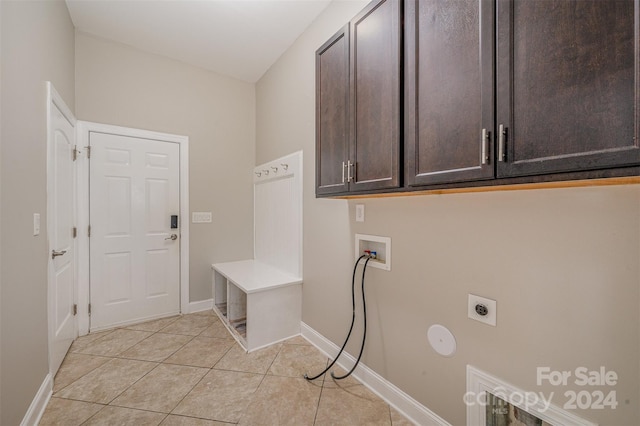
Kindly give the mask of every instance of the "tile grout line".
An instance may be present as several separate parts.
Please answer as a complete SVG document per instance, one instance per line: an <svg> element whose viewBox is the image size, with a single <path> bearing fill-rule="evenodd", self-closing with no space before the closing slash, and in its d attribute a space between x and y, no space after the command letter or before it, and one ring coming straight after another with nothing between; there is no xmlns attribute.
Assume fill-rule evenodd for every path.
<svg viewBox="0 0 640 426"><path fill-rule="evenodd" d="M118 394L107 403L108 407L112 405L110 404L114 401L125 392L145 377L157 368L161 364L157 362L155 367L154 367L146 373L133 383L127 387ZM123 359L118 357L119 354L123 353L132 348L138 344L156 334L158 332L152 332L151 335L137 343L122 351L115 355L114 354L114 359ZM141 362L151 362L149 361L140 361ZM140 360L136 360L134 361L138 361ZM129 359L124 359L127 360Z"/></svg>
<svg viewBox="0 0 640 426"><path fill-rule="evenodd" d="M103 405L102 408L95 413L79 425L81 426L86 424L94 417L98 415L98 413L99 413L105 409L108 405Z"/></svg>
<svg viewBox="0 0 640 426"><path fill-rule="evenodd" d="M195 388L202 384L205 379L213 370L256 375L261 375L260 380L252 393L247 397L247 408L241 412L237 422L229 422L229 420L223 423L230 424L236 424L241 423L244 419L248 419L249 407L257 401L261 401L257 398L261 387L265 386L267 376L281 377L282 378L304 380L297 374L298 369L293 370L287 367L284 371L292 374L296 373L295 376L285 374L281 375L273 374L272 369L277 364L288 365L289 356L283 356L290 353L287 348L291 347L310 346L314 346L283 342L268 363L263 373L258 373L247 371L254 363L253 357L250 359L244 358L249 354L245 351L238 355L242 361L240 365L250 362L248 367L243 367L242 370L232 370L217 368L223 359L228 356L230 352L234 350L237 343L234 340L226 349L219 352L219 345L225 344L226 339L219 337L202 336L203 333L220 320L212 318L213 321L196 335L188 334L183 333L189 333L200 328L197 324L201 323L199 319L194 319L192 323L193 328L182 326L190 323L186 321L179 326L185 332L172 333L167 333L162 330L169 327L177 321L183 318L189 318L188 314L175 319L158 330L153 331L145 330L131 330L123 328L117 328L102 336L94 341L87 344L87 348L102 341L114 332L119 329L131 331L141 331L150 333L149 335L138 342L120 351L114 355L97 355L74 352L76 354L89 357L90 356L108 360L101 365L92 369L59 390L53 397L62 400L69 400L92 404L98 407L98 411L82 422L84 426L93 419L98 421L109 418L105 411L105 407L115 407L111 410L131 410L159 414L163 415L158 417L163 417L158 423L167 422L168 416L197 419L209 421L213 420L223 422L223 421L199 416L205 413L194 414L191 410L184 414L174 413L178 406L184 402L193 392ZM140 404L144 407L154 407L150 409L148 408L131 407L115 404L114 402L157 369L161 364L169 367L173 365L177 366L201 369L203 373L202 377L195 383L190 386L186 386L182 396L178 398L176 404L169 407L166 412L156 411L154 404ZM73 398L63 398L57 395L70 386L101 367L116 359L120 359L126 361L132 361L145 362L154 364L149 371L145 373L132 383L126 387L106 403L77 400ZM183 336L188 339L176 349L159 361L152 361L135 358L127 358L123 356L124 353L154 337L155 334L176 335ZM211 343L215 348L215 353L221 354L211 367L207 367L188 365L181 362L177 363L167 362L168 359L173 356L195 340L198 337L206 337L206 340L213 339ZM315 425L318 424L318 420L325 417L319 416L322 400L327 398L334 394L324 395L325 390L332 389L328 387L330 383L326 373L321 378L320 386L313 385L320 388L315 405L315 410L311 423L306 423L311 419L309 414L305 423ZM385 404L387 413L377 418L381 420L387 417L389 424L393 426L392 410L390 404ZM155 387L139 386L140 390L157 396ZM156 353L156 348L149 348L145 353L144 349L142 353L151 356ZM109 411L110 415L117 414L122 415L122 413L117 411ZM331 360L325 357L325 368ZM304 369L304 365L301 366L299 360L294 363ZM197 362L199 350L194 353ZM116 347L118 342L116 338L114 341ZM261 355L258 360L266 358ZM342 390L350 393L347 388ZM205 342L203 345L207 346L210 344ZM144 400L152 401L149 397ZM161 352L163 347L157 349ZM179 394L174 393L175 396L179 396ZM212 321L203 319L202 321ZM361 395L354 394L356 397ZM131 337L124 335L123 337ZM173 343L169 338L169 342ZM258 365L263 362L261 360ZM302 351L305 353L309 351ZM233 366L233 363L229 365Z"/></svg>
<svg viewBox="0 0 640 426"><path fill-rule="evenodd" d="M70 348L68 352L69 353L81 354L86 355L94 355L92 354L87 354L81 351L87 349L85 348L96 343L102 340L111 334L116 330L114 329L115 330L111 330L103 336L100 337L86 344L86 346L79 349L75 349L73 350Z"/></svg>
<svg viewBox="0 0 640 426"><path fill-rule="evenodd" d="M206 368L208 371L204 374L200 380L193 385L189 391L185 393L185 394L180 400L172 409L169 414L177 415L179 414L173 414L173 412L184 400L189 395L193 392L193 391L205 378L214 368L215 364L220 361L219 360L210 368L202 367L197 367L200 368ZM231 348L233 346L231 346L220 359L222 359ZM201 417L192 416L188 416L186 417L190 417L202 419ZM205 420L209 420L211 419L207 419ZM172 365L174 364L169 364Z"/></svg>
<svg viewBox="0 0 640 426"><path fill-rule="evenodd" d="M141 340L136 342L131 345L112 355L99 354L83 352L74 352L79 353L85 355L99 356L115 358L119 358L119 355L123 353L132 348L138 344L146 340L155 334L156 332L147 331L144 333L152 333L148 336L147 336ZM130 330L122 328L116 328L109 335L119 330L128 331L132 331L143 332L138 330ZM92 342L88 345L92 345L95 343ZM101 340L100 338L96 340Z"/></svg>
<svg viewBox="0 0 640 426"><path fill-rule="evenodd" d="M122 356L121 354L117 356L118 359L122 359L142 361L153 362L165 363L166 360L172 356L177 352L182 349L189 343L197 336L184 335L170 334L166 333L162 333L159 331L148 337L158 334L162 334L174 336L180 336L189 337L190 339L184 343L177 349L166 357L159 361L151 361L143 359L137 358L130 358ZM137 344L126 350L122 353L134 348Z"/></svg>
<svg viewBox="0 0 640 426"><path fill-rule="evenodd" d="M115 405L111 405L115 400L153 371L163 364L167 365L179 365L189 367L195 367L193 366L188 366L180 364L176 364L164 363L165 360L174 354L172 354L165 358L163 361L157 362L157 365L121 392L108 403L109 406L124 408L130 408L128 407L123 407ZM174 323L180 318L177 319L161 329L153 333L149 336L138 343L140 343L145 340L156 334L160 333L160 332ZM191 337L191 339L180 347L180 349L176 350L174 353L181 349L198 336L185 335ZM175 409L184 398L184 396L171 410L167 416ZM129 348L121 352L121 353L126 351L137 345L137 343ZM144 411L157 412L152 410L140 410ZM193 390L193 386L191 389L185 396ZM209 373L205 373L202 378L203 378ZM141 361L144 362L152 362L150 361ZM183 333L178 335L184 335ZM134 361L140 361L139 359Z"/></svg>
<svg viewBox="0 0 640 426"><path fill-rule="evenodd" d="M117 405L111 405L115 400L161 365L165 363L163 362L198 336L180 334L171 334L173 335L182 335L191 337L190 341L185 342L182 346L167 357L163 361L155 362L157 365L150 370L133 383L127 387L107 403L103 404L94 402L91 403L103 405L101 409L83 423L83 424L96 415L105 409L105 407L113 407L125 409L129 409L164 414L165 416L159 424L166 419L179 404L208 373L204 374L201 380L200 379L171 410L169 413L164 413L156 411L137 408L126 407ZM144 360L124 358L119 356L121 354L157 334L178 320L178 318L159 330L153 332L147 337L113 356L107 356L113 360L116 359L122 359L143 362L154 362ZM108 335L119 329L126 330L129 329L118 327L106 335ZM186 366L181 364L174 364L166 363L169 365L179 365ZM145 331L143 330L128 330L131 331ZM81 378L85 376L90 373L85 373ZM101 338L95 340L97 341L103 339ZM85 403L90 401L81 401ZM162 333L165 334L170 334L172 333ZM110 361L107 361L104 365Z"/></svg>
<svg viewBox="0 0 640 426"><path fill-rule="evenodd" d="M161 422L164 421L169 414L151 410L146 410L137 408L125 407L117 405L111 405L115 400L141 380L161 365L163 362L157 362L145 360L126 358L120 355L146 340L159 333L179 319L175 320L156 331L142 330L135 330L122 327L117 327L111 330L103 336L88 343L87 347L94 345L101 341L118 330L147 332L151 333L146 337L130 346L113 355L98 355L79 352L69 352L75 354L95 357L108 358L109 360L93 369L85 373L58 391L52 397L73 401L93 404L102 406L99 410L82 423L84 424L99 413L109 406L119 408L131 409L135 410L151 412L165 415ZM93 401L87 401L70 398L64 398L56 395L57 394L84 377L112 361L117 359L123 359L129 361L147 362L156 364L154 367L130 385L124 389L108 402L106 404ZM186 342L178 349L162 361L164 361L198 336L186 335L192 338ZM192 388L187 394L193 390Z"/></svg>
<svg viewBox="0 0 640 426"><path fill-rule="evenodd" d="M133 328L125 327L121 327L117 329L132 331L150 332L151 334L145 338L126 349L115 356L117 356L125 352L139 344L147 340L165 328L172 324L179 319L178 318L177 316L175 319L168 324L163 327L159 330L142 330ZM148 321L148 322L159 321L157 320L153 320L152 321ZM145 324L145 322L144 322L140 324ZM130 327L135 327L135 325L134 325Z"/></svg>
<svg viewBox="0 0 640 426"><path fill-rule="evenodd" d="M57 394L64 390L68 387L73 384L79 380L83 377L101 367L105 364L109 362L110 361L105 361L104 363L92 369L66 385L62 388L54 392L52 390L52 394L51 397L58 397ZM79 355L90 356L114 359L110 357L91 355L77 353L73 353L73 355ZM54 378L54 387L55 385L55 376ZM60 398L63 399L68 399L66 398ZM67 354L66 356L65 354L65 360L66 358Z"/></svg>
<svg viewBox="0 0 640 426"><path fill-rule="evenodd" d="M168 324L156 331L143 330L139 330L131 329L133 331L142 331L151 332L152 334L146 338L121 352L114 357L121 359L126 359L143 361L152 362L158 362L163 363L177 352L182 349L188 344L205 331L208 326L203 330L199 334L195 335L180 333L172 333L164 332L165 329L172 325L177 321L185 317L181 314ZM131 349L146 340L157 334L162 334L174 336L183 336L191 338L183 344L177 349L169 355L160 361L152 361L135 358L129 358L120 356L125 352ZM184 365L182 364L178 364L168 363L166 364L179 365ZM131 330L128 328L124 328L122 329Z"/></svg>
<svg viewBox="0 0 640 426"><path fill-rule="evenodd" d="M316 408L312 425L315 425L317 421L318 415L320 411L320 405L325 388L326 378L327 372L326 372L322 375L321 379L320 392L316 406ZM324 369L330 364L331 360L330 358L326 358L326 360L323 369ZM314 346L312 345L308 345L312 347ZM320 377L317 378L320 379Z"/></svg>
<svg viewBox="0 0 640 426"><path fill-rule="evenodd" d="M277 358L280 354L284 346L285 345L281 345L276 355L266 369L265 373L262 374L262 378L260 382L254 391L252 392L250 400L248 404L247 405L247 409L254 400L255 396L260 387L264 382L271 367ZM246 409L245 411L240 417L237 423L235 424L239 424L242 420L243 417L247 414ZM245 351L245 354L248 355L248 351ZM247 373L249 372L244 372Z"/></svg>
<svg viewBox="0 0 640 426"><path fill-rule="evenodd" d="M169 415L179 416L204 420L212 422L218 422L228 424L237 424L240 422L228 422L220 420L213 420L209 418L201 417L195 415L175 414L173 412L195 388L197 386L202 382L209 373L215 369L212 367L206 369L210 370L204 374L200 380L187 392L171 411ZM225 370L215 370L218 371L227 371ZM205 368L207 367L198 367L201 368Z"/></svg>
<svg viewBox="0 0 640 426"><path fill-rule="evenodd" d="M134 382L119 393L106 404L109 405L124 393L141 380L157 368L162 363L156 363L156 365L150 370L139 378ZM148 361L138 361L141 362L150 362Z"/></svg>
<svg viewBox="0 0 640 426"><path fill-rule="evenodd" d="M87 424L92 418L96 416L101 412L108 407L112 407L114 408L131 410L148 412L156 414L160 414L164 415L163 419L156 425L160 425L169 415L170 414L149 410L140 409L136 408L124 407L118 406L104 405L103 407L83 422L79 425L81 426Z"/></svg>
<svg viewBox="0 0 640 426"><path fill-rule="evenodd" d="M316 407L316 410L313 421L313 425L315 425L317 421L317 417L319 412L320 404L325 386L323 385L325 385L326 371L322 378L322 384L320 389L320 393ZM325 369L328 364L329 364L330 360L328 357L327 360L325 364Z"/></svg>
<svg viewBox="0 0 640 426"><path fill-rule="evenodd" d="M214 368L217 363L234 347L231 345L220 358L214 363L212 367L206 369L208 370L197 383L194 384L189 391L185 393L185 394L180 400L172 409L169 414L172 415L179 415L177 414L173 414L174 411L187 397L205 378ZM211 326L213 325L213 323L207 327L196 336L193 337L189 342L193 341L196 337L198 337ZM183 416L186 417L195 418L207 420L211 419L205 419L201 417L193 416ZM167 363L166 364L173 365L175 364ZM197 368L203 368L202 366ZM169 357L164 360L166 361Z"/></svg>
<svg viewBox="0 0 640 426"><path fill-rule="evenodd" d="M268 374L276 360L279 357L283 350L285 346L283 342L278 350L277 354L276 355L271 362L267 368L265 372L265 376Z"/></svg>
<svg viewBox="0 0 640 426"><path fill-rule="evenodd" d="M108 402L104 405L109 407L111 403L121 395L146 376L158 367L161 363L157 362L141 360L124 358L118 356L123 353L146 340L157 333L157 332L150 332L151 334L145 338L138 342L124 349L116 354L112 356L108 356L102 355L104 357L108 357L112 359L110 360L123 359L129 361L148 362L157 364L150 370L133 383L127 387ZM120 330L126 330L128 329L120 327L116 327L113 331ZM112 361L108 361L101 366L95 369L102 367ZM86 376L89 372L82 376L78 379L76 381ZM127 330L129 331L142 331L140 330ZM93 401L89 402L97 403Z"/></svg>

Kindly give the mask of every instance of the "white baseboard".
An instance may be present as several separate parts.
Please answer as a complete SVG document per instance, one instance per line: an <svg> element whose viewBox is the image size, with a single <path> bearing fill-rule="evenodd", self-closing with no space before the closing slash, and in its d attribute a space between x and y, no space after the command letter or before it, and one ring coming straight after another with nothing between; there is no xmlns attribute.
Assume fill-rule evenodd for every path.
<svg viewBox="0 0 640 426"><path fill-rule="evenodd" d="M34 426L38 424L50 399L52 394L53 382L51 374L48 373L45 378L32 402L29 407L23 419L20 424L20 426Z"/></svg>
<svg viewBox="0 0 640 426"><path fill-rule="evenodd" d="M132 319L111 324L101 327L91 327L90 332L93 333L102 331L107 330L112 330L116 328L122 327L126 327L131 325L138 324L155 320L170 317L181 313L177 311L175 312L168 312L161 314L148 317L138 318Z"/></svg>
<svg viewBox="0 0 640 426"><path fill-rule="evenodd" d="M188 305L188 312L183 312L184 314L188 313L192 313L204 311L213 309L213 299L208 299L206 300L198 301L194 302L190 302Z"/></svg>
<svg viewBox="0 0 640 426"><path fill-rule="evenodd" d="M369 389L417 425L451 426L448 422L398 388L390 382L362 363L361 362L353 373L353 376ZM301 325L301 334L305 338L327 356L333 359L338 353L340 348L321 334L302 322ZM357 359L344 351L337 363L341 367L346 370L350 370Z"/></svg>

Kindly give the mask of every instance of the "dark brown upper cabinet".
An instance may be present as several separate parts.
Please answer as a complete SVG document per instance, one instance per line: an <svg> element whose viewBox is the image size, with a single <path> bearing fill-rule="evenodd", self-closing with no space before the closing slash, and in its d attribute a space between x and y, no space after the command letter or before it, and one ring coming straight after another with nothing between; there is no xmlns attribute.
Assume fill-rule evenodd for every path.
<svg viewBox="0 0 640 426"><path fill-rule="evenodd" d="M402 2L398 0L379 0L371 3L352 20L350 26L351 35L350 66L351 116L350 131L351 147L347 174L350 179L350 190L357 191L397 188L401 183L400 175L401 145L401 90L402 86L401 63L402 41L401 10Z"/></svg>
<svg viewBox="0 0 640 426"><path fill-rule="evenodd" d="M625 177L635 178L640 175L640 0L374 0L316 53L317 105L317 196L440 190L474 187Z"/></svg>
<svg viewBox="0 0 640 426"><path fill-rule="evenodd" d="M407 186L412 186L489 179L494 178L494 54L495 4L493 0L406 0L405 5L405 66L404 70L405 92L405 178Z"/></svg>
<svg viewBox="0 0 640 426"><path fill-rule="evenodd" d="M350 119L349 110L350 94L349 87L350 81L349 50L349 25L347 25L316 51L316 195L342 193L348 191L347 172L346 167L349 156L349 131Z"/></svg>
<svg viewBox="0 0 640 426"><path fill-rule="evenodd" d="M638 2L631 0L569 0L525 1L497 0L497 177L508 177L611 168L640 163L638 139L638 30Z"/></svg>
<svg viewBox="0 0 640 426"><path fill-rule="evenodd" d="M371 3L346 26L316 51L316 195L324 195L398 188L401 184L401 141L402 135L401 104L402 2L398 0L378 0Z"/></svg>

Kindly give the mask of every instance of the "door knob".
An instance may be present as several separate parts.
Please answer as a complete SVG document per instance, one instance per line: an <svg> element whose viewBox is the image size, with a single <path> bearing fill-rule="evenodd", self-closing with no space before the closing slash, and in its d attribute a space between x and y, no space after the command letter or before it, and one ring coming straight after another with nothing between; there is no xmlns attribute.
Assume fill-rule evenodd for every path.
<svg viewBox="0 0 640 426"><path fill-rule="evenodd" d="M51 253L52 259L55 259L55 257L64 255L67 251L65 250L58 251L54 250L52 250L52 255Z"/></svg>
<svg viewBox="0 0 640 426"><path fill-rule="evenodd" d="M173 240L173 241L177 240L178 237L177 234L172 234L168 237L164 239L167 240Z"/></svg>

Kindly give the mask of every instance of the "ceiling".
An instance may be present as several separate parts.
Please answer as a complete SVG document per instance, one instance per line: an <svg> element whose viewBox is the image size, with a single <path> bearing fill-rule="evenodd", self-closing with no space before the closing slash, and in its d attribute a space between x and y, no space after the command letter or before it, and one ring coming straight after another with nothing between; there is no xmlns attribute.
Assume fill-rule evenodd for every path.
<svg viewBox="0 0 640 426"><path fill-rule="evenodd" d="M141 50L168 57L249 82L256 82L327 6L331 0L66 0L73 23L77 30L110 40L126 44Z"/></svg>

